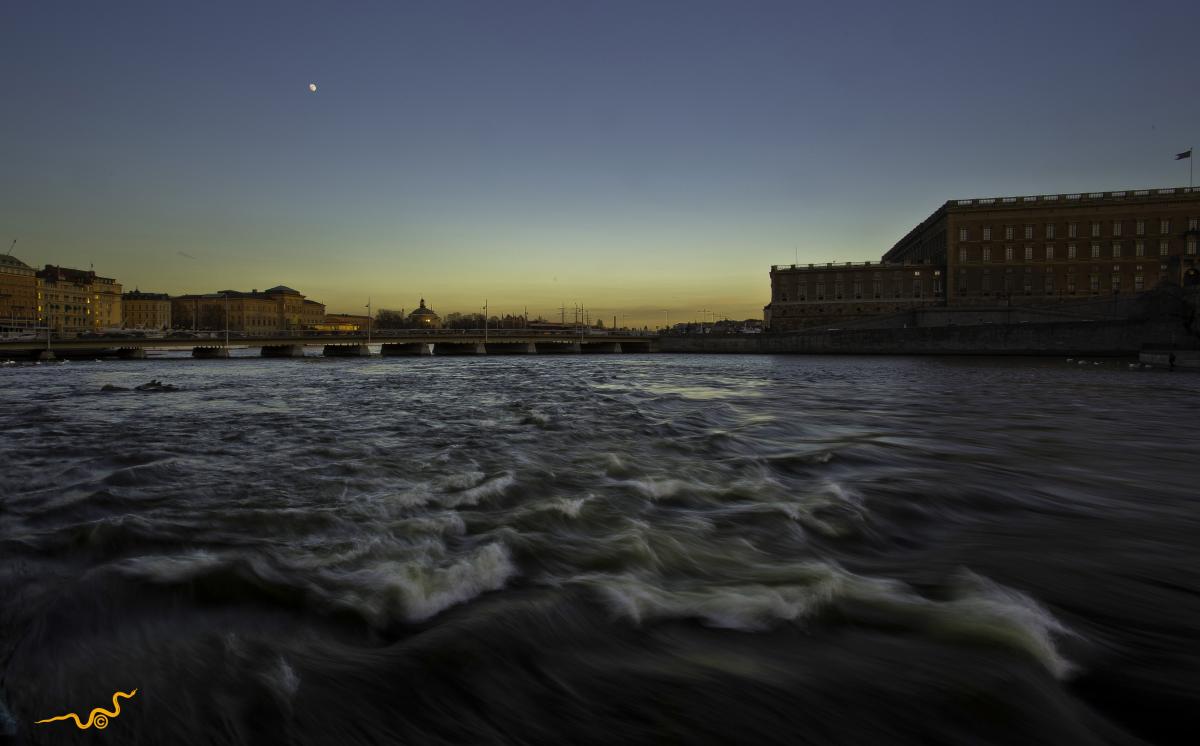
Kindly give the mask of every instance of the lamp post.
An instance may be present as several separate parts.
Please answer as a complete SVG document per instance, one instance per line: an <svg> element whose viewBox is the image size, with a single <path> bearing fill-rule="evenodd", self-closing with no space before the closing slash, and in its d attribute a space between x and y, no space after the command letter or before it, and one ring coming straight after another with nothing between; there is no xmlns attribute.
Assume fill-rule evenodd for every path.
<svg viewBox="0 0 1200 746"><path fill-rule="evenodd" d="M367 344L369 348L371 341L371 331L372 333L371 324L372 320L371 309L371 301L369 296L366 306L366 310L368 311L367 318Z"/></svg>
<svg viewBox="0 0 1200 746"><path fill-rule="evenodd" d="M230 322L230 309L228 293L221 293L225 300L225 348L227 352L229 348Z"/></svg>
<svg viewBox="0 0 1200 746"><path fill-rule="evenodd" d="M484 325L484 342L486 343L488 339L488 302L485 297L485 302L483 307Z"/></svg>

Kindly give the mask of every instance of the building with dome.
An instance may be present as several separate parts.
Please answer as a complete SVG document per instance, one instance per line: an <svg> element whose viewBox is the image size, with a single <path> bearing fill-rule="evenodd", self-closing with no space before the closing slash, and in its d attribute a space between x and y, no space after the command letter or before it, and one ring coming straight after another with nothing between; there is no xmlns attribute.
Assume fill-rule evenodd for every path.
<svg viewBox="0 0 1200 746"><path fill-rule="evenodd" d="M409 320L412 328L435 329L442 329L442 322L440 317L431 309L426 306L424 298L421 297L419 307L410 313Z"/></svg>
<svg viewBox="0 0 1200 746"><path fill-rule="evenodd" d="M8 254L0 256L0 328L7 330L23 330L36 325L38 312L36 271L17 258Z"/></svg>
<svg viewBox="0 0 1200 746"><path fill-rule="evenodd" d="M222 330L227 327L232 331L255 335L281 332L292 333L312 328L324 320L325 305L308 299L298 291L286 286L279 285L263 291L254 289L250 291L222 290L215 293L176 296L171 299L171 318L175 326L186 329Z"/></svg>

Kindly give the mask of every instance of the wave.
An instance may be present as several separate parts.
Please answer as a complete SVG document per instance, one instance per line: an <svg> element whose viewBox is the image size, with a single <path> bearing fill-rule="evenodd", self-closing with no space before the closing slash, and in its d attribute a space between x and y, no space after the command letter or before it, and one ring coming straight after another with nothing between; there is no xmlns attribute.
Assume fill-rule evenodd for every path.
<svg viewBox="0 0 1200 746"><path fill-rule="evenodd" d="M670 588L630 574L579 576L571 582L594 588L611 612L638 625L668 619L694 619L707 626L758 633L784 623L805 622L836 606L840 616L854 624L903 628L947 642L996 646L1026 653L1057 678L1067 678L1076 668L1058 651L1054 639L1075 634L1029 596L963 570L946 601L922 597L901 581L854 575L832 564L811 562L778 569L772 582L690 584Z"/></svg>

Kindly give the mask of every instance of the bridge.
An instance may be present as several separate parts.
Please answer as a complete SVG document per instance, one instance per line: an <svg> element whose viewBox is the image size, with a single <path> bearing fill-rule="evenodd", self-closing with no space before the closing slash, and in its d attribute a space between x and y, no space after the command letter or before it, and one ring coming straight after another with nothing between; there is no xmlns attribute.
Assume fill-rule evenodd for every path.
<svg viewBox="0 0 1200 746"><path fill-rule="evenodd" d="M370 347L378 344L382 356L410 356L650 353L658 351L658 336L638 333L583 331L477 330L386 330L368 335L364 333L247 335L221 332L179 333L162 337L129 336L47 337L0 340L0 358L20 358L50 360L58 358L105 355L131 359L144 359L148 350L190 350L195 358L227 358L231 348L259 348L263 357L303 357L307 347L321 347L324 355L330 357L355 357L372 355Z"/></svg>

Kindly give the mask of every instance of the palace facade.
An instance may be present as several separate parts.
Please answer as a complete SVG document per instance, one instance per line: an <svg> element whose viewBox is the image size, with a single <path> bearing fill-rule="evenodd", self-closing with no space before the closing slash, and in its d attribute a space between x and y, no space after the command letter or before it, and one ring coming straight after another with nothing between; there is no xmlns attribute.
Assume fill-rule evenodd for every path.
<svg viewBox="0 0 1200 746"><path fill-rule="evenodd" d="M1184 284L1196 282L1200 233L1200 188L1162 188L1135 190L953 200L946 202L895 244L878 263L830 263L822 265L778 265L771 268L771 301L763 311L768 331L786 331L929 306L1041 305L1096 296L1133 295L1165 282Z"/></svg>
<svg viewBox="0 0 1200 746"><path fill-rule="evenodd" d="M123 293L123 326L128 329L165 330L171 327L171 297L164 293L145 293L135 289L135 291Z"/></svg>
<svg viewBox="0 0 1200 746"><path fill-rule="evenodd" d="M297 291L285 286L277 286L261 292L255 289L250 292L227 290L206 294L192 294L173 297L171 301L171 315L175 326L186 329L224 330L228 324L229 331L243 332L251 335L298 331L314 327L324 319L326 309L323 304L307 299Z"/></svg>
<svg viewBox="0 0 1200 746"><path fill-rule="evenodd" d="M38 321L59 333L73 333L118 328L122 325L122 287L114 279L98 276L95 272L45 265L44 269L36 272L37 286Z"/></svg>

